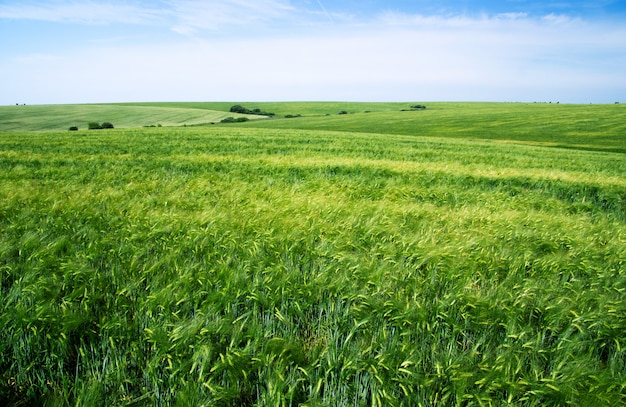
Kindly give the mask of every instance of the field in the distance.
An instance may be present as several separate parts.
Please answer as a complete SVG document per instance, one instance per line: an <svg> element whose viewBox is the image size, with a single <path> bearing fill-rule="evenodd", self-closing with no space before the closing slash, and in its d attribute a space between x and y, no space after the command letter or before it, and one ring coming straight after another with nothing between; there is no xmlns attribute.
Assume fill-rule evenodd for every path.
<svg viewBox="0 0 626 407"><path fill-rule="evenodd" d="M413 103L321 102L175 102L171 103L138 103L87 105L0 106L0 131L63 131L74 125L84 131L90 121L112 123L118 128L135 128L160 125L167 127L210 125L228 117L247 117L251 121L237 126L283 129L329 130L420 136L501 141L539 145L626 153L626 105L587 105L532 103L427 103L427 110L408 111ZM265 116L231 114L228 109L236 103L250 109L258 108L262 111L276 113L269 121Z"/></svg>
<svg viewBox="0 0 626 407"><path fill-rule="evenodd" d="M293 102L289 103L271 102L248 102L243 105L277 113L273 120L259 120L243 124L247 127L286 129L332 130L404 135L519 142L540 145L606 151L626 152L626 105L620 104L611 105L539 103L418 103L427 106L426 110L411 111L410 106L416 103L318 102ZM126 105L157 108L178 107L227 111L234 103L224 102L184 103L138 103ZM338 115L345 111L347 115ZM284 116L293 116L287 120Z"/></svg>
<svg viewBox="0 0 626 407"><path fill-rule="evenodd" d="M84 105L40 105L0 106L0 131L60 131L67 130L71 127L77 127L81 130L87 130L89 122L109 122L120 128L136 128L148 126L178 126L208 124L217 122L229 116L256 119L260 116L234 114L227 111L220 111L180 106L147 107L143 106L129 106L110 104L86 104Z"/></svg>
<svg viewBox="0 0 626 407"><path fill-rule="evenodd" d="M200 126L69 131L0 132L0 404L17 405L391 405L509 405L514 406L625 405L626 395L626 163L623 140L624 108L620 105L584 106L493 104L435 104L424 111L401 112L395 104L357 105L344 116L323 110L343 106L321 103L306 112L291 104L241 104L303 117ZM226 112L230 104L206 106L205 110ZM399 119L411 114L411 126Z"/></svg>

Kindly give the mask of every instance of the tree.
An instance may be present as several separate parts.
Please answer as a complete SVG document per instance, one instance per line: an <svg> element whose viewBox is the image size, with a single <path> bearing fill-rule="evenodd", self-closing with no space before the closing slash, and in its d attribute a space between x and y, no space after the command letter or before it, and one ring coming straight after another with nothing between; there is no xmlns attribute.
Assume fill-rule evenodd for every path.
<svg viewBox="0 0 626 407"><path fill-rule="evenodd" d="M247 109L240 105L235 105L230 108L230 112L236 113L245 114L247 113Z"/></svg>
<svg viewBox="0 0 626 407"><path fill-rule="evenodd" d="M114 127L112 123L108 122L104 122L101 124L101 128L104 129L113 129Z"/></svg>
<svg viewBox="0 0 626 407"><path fill-rule="evenodd" d="M274 116L275 114L276 113L265 112L258 108L252 109L252 110L244 107L240 105L234 105L230 108L230 112L235 113L244 114L255 115Z"/></svg>
<svg viewBox="0 0 626 407"><path fill-rule="evenodd" d="M91 130L98 129L102 129L102 126L97 122L89 122L88 125L88 129Z"/></svg>

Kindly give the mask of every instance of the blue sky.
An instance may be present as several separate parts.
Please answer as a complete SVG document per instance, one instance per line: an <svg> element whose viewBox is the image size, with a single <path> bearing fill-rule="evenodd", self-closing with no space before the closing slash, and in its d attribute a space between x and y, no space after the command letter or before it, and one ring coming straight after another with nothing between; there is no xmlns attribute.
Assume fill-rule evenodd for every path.
<svg viewBox="0 0 626 407"><path fill-rule="evenodd" d="M0 104L88 103L134 101L274 101L305 100L380 101L559 101L563 103L610 103L626 100L626 1L422 0L207 0L0 0Z"/></svg>

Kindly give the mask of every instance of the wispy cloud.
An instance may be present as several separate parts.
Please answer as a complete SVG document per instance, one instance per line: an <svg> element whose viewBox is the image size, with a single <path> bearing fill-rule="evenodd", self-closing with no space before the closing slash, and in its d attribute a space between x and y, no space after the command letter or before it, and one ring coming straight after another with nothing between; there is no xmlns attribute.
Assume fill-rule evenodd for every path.
<svg viewBox="0 0 626 407"><path fill-rule="evenodd" d="M585 101L586 95L596 95L594 99L615 98L626 92L626 79L622 73L626 60L626 29L623 25L554 14L535 15L522 12L483 14L426 15L414 12L379 12L366 16L347 15L323 0L321 8L316 0L297 2L293 0L173 0L96 3L102 8L94 10L95 1L58 0L50 2L39 1L0 6L0 18L27 19L77 24L122 23L130 25L123 30L102 31L114 38L157 32L160 39L144 34L150 41L84 41L75 43L71 51L64 47L32 48L32 53L0 51L0 86L4 95L33 103L135 100L303 100L307 99L362 100L538 100ZM102 56L124 63L92 64ZM29 88L32 78L37 78L38 87Z"/></svg>
<svg viewBox="0 0 626 407"><path fill-rule="evenodd" d="M141 3L134 4L127 2L107 2L89 0L85 1L39 1L14 4L6 4L0 5L0 18L16 20L33 20L63 23L86 24L103 24L114 23L137 24L157 23L163 20L168 14L167 10L151 7Z"/></svg>
<svg viewBox="0 0 626 407"><path fill-rule="evenodd" d="M292 17L295 10L288 1L278 0L231 0L215 2L209 2L198 0L168 1L167 3L174 22L172 29L177 32L188 35L195 34L206 30L213 31L236 27L245 27L249 30L251 26L256 27L261 24L267 25L276 20L287 20Z"/></svg>
<svg viewBox="0 0 626 407"><path fill-rule="evenodd" d="M333 21L333 16L342 20L342 14L331 14L323 5L319 8L318 3L306 5L300 4L296 6L291 0L227 0L213 1L197 0L127 1L115 0L103 1L89 0L85 1L65 0L17 2L11 0L4 4L0 4L0 19L41 21L82 25L100 25L118 23L133 25L157 25L181 34L192 36L221 31L231 34L242 29L247 32L262 28L274 30L281 26L283 30L304 25L309 26L315 23Z"/></svg>

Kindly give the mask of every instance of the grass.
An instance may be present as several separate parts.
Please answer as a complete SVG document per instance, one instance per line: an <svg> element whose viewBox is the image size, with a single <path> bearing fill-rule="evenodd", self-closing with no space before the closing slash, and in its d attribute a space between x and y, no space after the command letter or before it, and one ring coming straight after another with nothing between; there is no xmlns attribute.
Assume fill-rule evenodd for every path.
<svg viewBox="0 0 626 407"><path fill-rule="evenodd" d="M263 116L247 115L252 121L237 126L264 128L362 132L383 134L455 138L470 140L486 140L578 149L626 153L626 106L622 104L614 105L580 105L533 103L426 103L427 110L408 111L413 103L313 102L165 102L161 103L131 103L90 105L0 106L0 131L36 131L67 130L71 125L84 129L89 121L108 121L121 128L135 128L160 125L170 127L219 123L223 118L246 116L228 112L235 103L277 114L269 121ZM341 110L349 114L338 115ZM300 117L284 118L289 115Z"/></svg>
<svg viewBox="0 0 626 407"><path fill-rule="evenodd" d="M241 115L227 112L178 106L158 107L131 106L107 104L94 105L44 105L22 106L0 106L0 131L63 131L75 126L82 130L86 130L89 122L111 122L115 127L124 128L135 128L147 126L179 126L215 123L227 117L240 117L245 116L255 120L260 117Z"/></svg>
<svg viewBox="0 0 626 407"><path fill-rule="evenodd" d="M243 125L247 127L365 132L370 133L487 140L580 149L620 152L626 153L626 106L622 104L614 105L587 105L528 103L425 103L427 110L410 111L411 103L303 102L246 102L244 106L252 106L276 113L278 118L289 115L301 117L287 119L255 121ZM186 103L136 103L127 105L147 107L181 107L227 111L235 102L190 102ZM346 111L348 115L337 115L341 111Z"/></svg>
<svg viewBox="0 0 626 407"><path fill-rule="evenodd" d="M411 104L352 105L336 106L352 114L338 116L332 108L323 104L330 116L315 114L288 120L247 123L248 127L331 130L452 138L488 140L581 149L621 152L626 152L626 107L622 105L590 105L495 103L428 103L425 111L405 111Z"/></svg>
<svg viewBox="0 0 626 407"><path fill-rule="evenodd" d="M93 405L505 405L626 405L625 303L626 277L626 162L622 153L586 149L618 150L611 128L604 139L599 132L581 148L558 149L537 134L538 122L528 122L529 135L514 144L479 140L349 131L250 128L248 124L177 128L117 129L101 132L7 132L0 135L0 266L0 404ZM264 121L273 125L310 126L317 120L312 114L304 118ZM327 118L333 125L349 127L357 113ZM574 138L560 141L569 147L581 144ZM396 112L424 117L425 112ZM480 128L467 116L467 127ZM576 126L563 118L564 129ZM453 128L454 119L439 126Z"/></svg>
<svg viewBox="0 0 626 407"><path fill-rule="evenodd" d="M374 111L383 112L393 112L408 108L411 104L399 102L287 102L252 102L161 102L139 103L125 103L120 105L129 106L156 107L181 107L222 111L228 111L231 106L238 104L252 109L257 108L268 112L272 112L279 116L291 114L295 115L298 114L309 116L324 116L328 114L335 114L341 111L358 112L370 112Z"/></svg>

